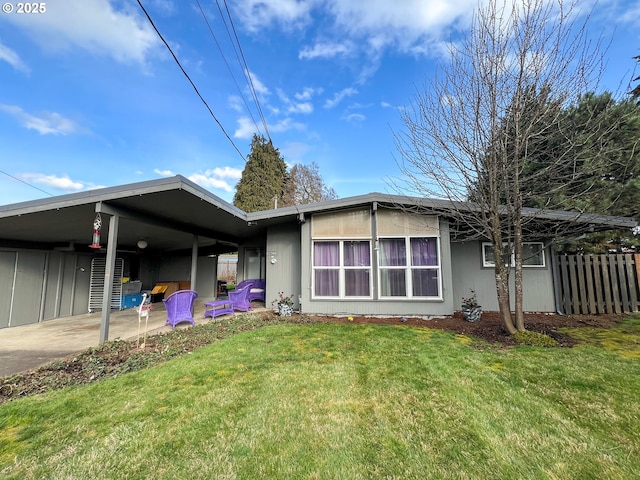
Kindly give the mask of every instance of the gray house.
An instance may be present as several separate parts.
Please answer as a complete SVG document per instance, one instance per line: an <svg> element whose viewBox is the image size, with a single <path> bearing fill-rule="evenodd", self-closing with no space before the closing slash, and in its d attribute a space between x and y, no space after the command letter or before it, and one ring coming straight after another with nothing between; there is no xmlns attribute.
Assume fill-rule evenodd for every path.
<svg viewBox="0 0 640 480"><path fill-rule="evenodd" d="M106 338L110 309L125 307L126 279L134 280L141 290L151 290L160 283L197 290L201 299L214 299L217 293L217 255L238 251L237 278L266 278L267 307L280 291L293 296L302 313L335 314L431 316L450 315L460 308L461 298L474 288L485 311L498 310L493 277L493 253L489 244L465 234L444 201L403 197L375 193L325 202L251 213L244 212L180 176L19 203L0 207L0 328L84 313L94 308L102 311ZM553 254L532 231L525 245L529 253L525 273L525 311L555 312ZM540 221L550 224L587 224L594 230L635 227L633 219L548 211ZM471 203L458 208L476 208Z"/></svg>

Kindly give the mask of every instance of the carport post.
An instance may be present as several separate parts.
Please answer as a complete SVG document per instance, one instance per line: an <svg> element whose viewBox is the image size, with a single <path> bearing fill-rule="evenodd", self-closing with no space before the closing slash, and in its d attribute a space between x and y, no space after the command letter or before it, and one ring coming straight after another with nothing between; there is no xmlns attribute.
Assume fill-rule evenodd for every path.
<svg viewBox="0 0 640 480"><path fill-rule="evenodd" d="M113 291L113 278L114 274L119 222L119 215L115 214L110 217L107 249L104 284L102 307L101 325L100 332L100 345L108 340L110 315L111 309L111 303Z"/></svg>
<svg viewBox="0 0 640 480"><path fill-rule="evenodd" d="M194 235L193 238L192 254L191 273L191 290L197 291L196 288L197 266L198 256L198 235Z"/></svg>

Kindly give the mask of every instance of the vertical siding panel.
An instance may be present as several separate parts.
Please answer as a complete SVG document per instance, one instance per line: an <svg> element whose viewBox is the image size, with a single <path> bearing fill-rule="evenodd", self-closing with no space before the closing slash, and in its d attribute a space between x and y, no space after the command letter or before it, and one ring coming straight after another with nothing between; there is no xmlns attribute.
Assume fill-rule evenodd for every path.
<svg viewBox="0 0 640 480"><path fill-rule="evenodd" d="M10 252L0 251L0 328L8 327L10 314L12 293L14 288L14 276L16 261L16 252Z"/></svg>
<svg viewBox="0 0 640 480"><path fill-rule="evenodd" d="M21 252L17 253L16 271L12 311L9 326L15 326L24 325L38 322L40 311L40 298L43 286L45 261L45 253L41 252Z"/></svg>

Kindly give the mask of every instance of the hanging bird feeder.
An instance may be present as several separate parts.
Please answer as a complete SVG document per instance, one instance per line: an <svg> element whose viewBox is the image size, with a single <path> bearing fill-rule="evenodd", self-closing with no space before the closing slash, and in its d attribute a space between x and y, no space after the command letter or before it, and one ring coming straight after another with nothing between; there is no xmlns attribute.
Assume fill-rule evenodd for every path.
<svg viewBox="0 0 640 480"><path fill-rule="evenodd" d="M97 213L93 224L93 235L92 244L88 247L95 249L100 249L101 247L100 242L100 238L102 222L101 218L100 213Z"/></svg>

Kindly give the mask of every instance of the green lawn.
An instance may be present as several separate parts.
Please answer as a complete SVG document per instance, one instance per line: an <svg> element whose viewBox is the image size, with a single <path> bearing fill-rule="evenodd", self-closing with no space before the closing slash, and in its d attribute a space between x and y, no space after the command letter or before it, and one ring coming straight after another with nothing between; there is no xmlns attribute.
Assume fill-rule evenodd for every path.
<svg viewBox="0 0 640 480"><path fill-rule="evenodd" d="M404 479L636 479L640 469L640 325L632 319L624 325L624 348L611 348L601 340L570 349L521 347L503 349L445 332L413 327L339 324L276 325L238 334L156 367L81 387L74 387L0 405L0 477L4 479Z"/></svg>

